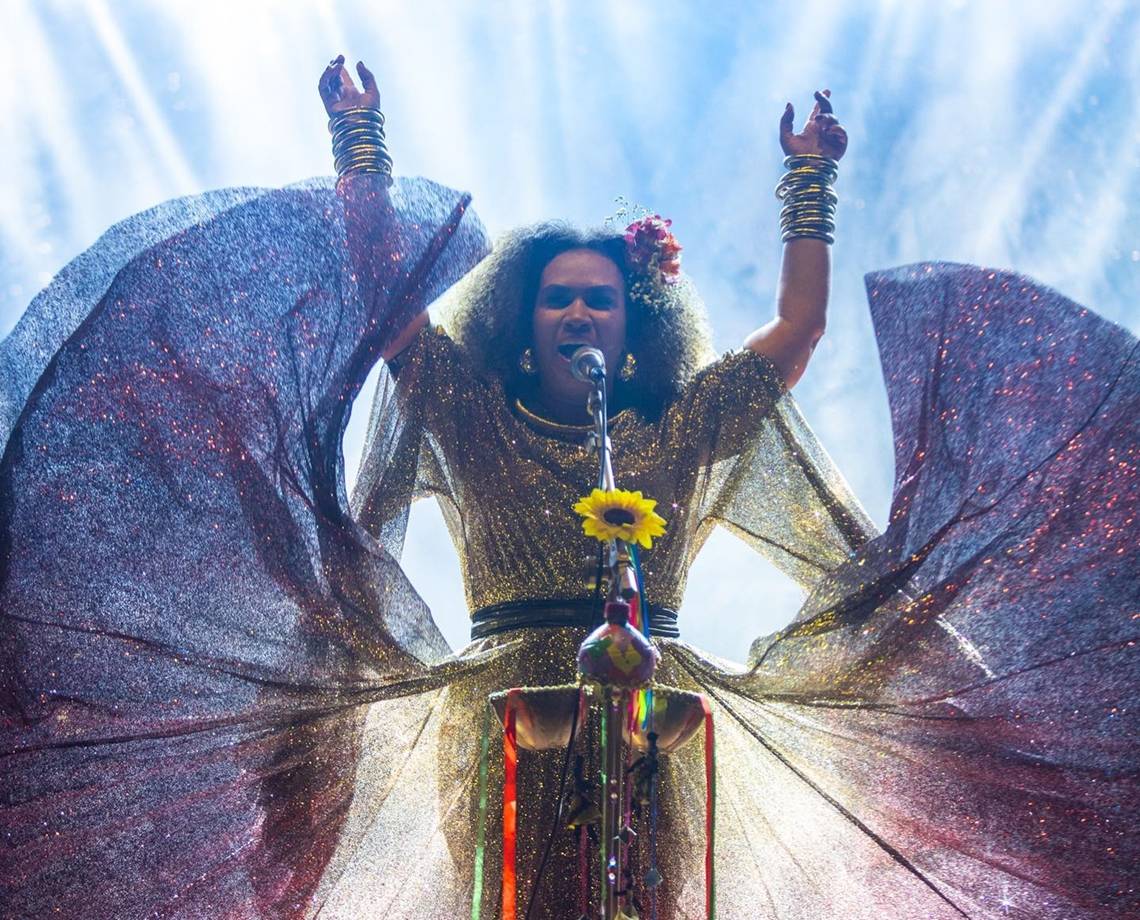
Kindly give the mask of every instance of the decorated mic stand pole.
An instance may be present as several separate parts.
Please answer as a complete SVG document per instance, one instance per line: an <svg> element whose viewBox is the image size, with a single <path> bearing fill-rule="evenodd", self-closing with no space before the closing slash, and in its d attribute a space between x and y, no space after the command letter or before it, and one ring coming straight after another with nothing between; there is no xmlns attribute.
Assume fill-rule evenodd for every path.
<svg viewBox="0 0 1140 920"><path fill-rule="evenodd" d="M558 821L578 835L580 859L578 908L584 920L637 920L646 909L650 920L656 920L659 893L668 898L668 883L657 866L659 756L677 750L705 724L706 803L706 915L713 919L715 898L713 870L715 780L712 717L707 700L699 694L652 684L661 654L649 638L648 610L640 574L636 544L649 548L653 537L663 534L664 520L654 513L655 501L616 488L610 461L604 359L598 350L583 346L571 358L574 375L592 384L588 408L595 422L589 444L599 457L598 487L574 507L583 518L583 531L605 544L607 555L604 621L581 644L577 657L579 684L512 689L491 695L488 702L504 728L502 920L518 920L517 835L519 752L564 749L566 766L586 733L596 738L596 744L579 751L575 790L565 799L559 789ZM480 758L480 826L477 845L472 918L480 920L486 813L489 739L485 723ZM530 884L532 894L542 881L545 853ZM581 732L588 720L596 720L597 733ZM596 786L585 779L586 766L597 776ZM596 787L599 801L592 801L589 794ZM536 853L526 860L534 866Z"/></svg>

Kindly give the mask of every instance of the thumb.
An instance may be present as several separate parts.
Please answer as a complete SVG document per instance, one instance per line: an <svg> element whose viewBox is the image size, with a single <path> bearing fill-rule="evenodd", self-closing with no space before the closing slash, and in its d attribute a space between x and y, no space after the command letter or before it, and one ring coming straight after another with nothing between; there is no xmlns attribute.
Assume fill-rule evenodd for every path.
<svg viewBox="0 0 1140 920"><path fill-rule="evenodd" d="M364 65L363 61L358 61L356 68L360 78L363 89L367 92L378 92L375 78L372 72Z"/></svg>
<svg viewBox="0 0 1140 920"><path fill-rule="evenodd" d="M791 136L794 130L794 120L795 114L793 105L788 102L781 118L779 127L781 141Z"/></svg>

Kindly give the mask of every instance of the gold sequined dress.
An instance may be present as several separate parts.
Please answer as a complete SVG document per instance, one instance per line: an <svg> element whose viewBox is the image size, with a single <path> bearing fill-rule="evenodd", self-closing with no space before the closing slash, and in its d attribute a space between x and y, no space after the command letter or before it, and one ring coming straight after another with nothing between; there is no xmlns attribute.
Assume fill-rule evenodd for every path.
<svg viewBox="0 0 1140 920"><path fill-rule="evenodd" d="M571 507L596 478L596 460L586 447L587 428L551 423L506 396L499 381L480 378L444 331L426 330L400 359L391 394L380 389L354 505L358 521L379 536L406 510L410 470L415 470L414 491L438 498L461 563L470 609L534 602L536 620L543 601L590 598L597 572L597 542L583 534ZM799 444L786 438L795 418L789 406L779 411L784 384L769 359L742 350L705 368L658 420L649 421L633 408L618 411L610 421L616 482L656 498L670 525L641 560L649 603L676 610L680 605L690 564L713 525L731 521L736 532L765 547L794 574L805 581L834 566L847 555L846 535L871 531L843 489L841 480L816 457L811 480L786 462ZM449 916L469 900L476 828L473 747L487 695L514 686L549 686L574 680L576 650L588 630L569 628L522 628L472 644L462 655L503 647L495 663L437 695L438 733L416 743L434 751L432 772L448 808L426 808L420 819L437 821L447 851L437 854L443 864L428 873L434 898L453 890ZM703 761L697 751L670 764L663 787L665 883L661 891L662 917L698 916L704 908L703 843ZM557 798L559 758L524 753L522 767L520 898L525 899ZM538 904L539 916L557 916L557 905L574 904L576 863L573 834L562 834L564 864L552 866ZM677 643L662 640L665 657L659 678L672 685L695 688L713 665ZM382 437L395 413L424 433L420 442L405 439L405 451L418 451L418 463L393 454ZM336 894L364 907L367 885L339 885ZM721 847L732 853L740 830L727 818L721 825ZM485 873L485 902L498 906L498 871ZM741 881L729 873L719 898L730 904ZM763 509L751 519L743 508Z"/></svg>
<svg viewBox="0 0 1140 920"><path fill-rule="evenodd" d="M550 423L508 398L497 381L479 379L446 333L426 331L402 359L394 394L402 415L423 426L414 489L438 497L462 565L471 610L507 603L590 598L596 573L597 543L583 534L571 507L596 477L596 461L585 447L587 429ZM616 481L657 499L670 527L642 560L648 601L675 610L680 606L689 565L713 525L734 517L737 532L762 531L795 573L834 566L845 554L840 525L856 526L833 502L835 517L828 514L811 483L801 476L777 486L785 500L798 488L806 500L763 512L768 521L749 521L733 508L765 506L764 469L773 454L790 449L769 417L783 394L782 382L770 361L748 351L730 355L704 370L658 421L649 422L634 409L620 411L610 420ZM465 788L464 819L453 819L446 833L459 896L466 897L474 839L472 739L478 736L479 703L492 692L515 686L545 686L573 681L575 656L584 629L523 629L473 645L466 653L505 643L510 648L493 667L441 695L442 743L447 753L436 765L445 788ZM355 501L358 520L378 535L406 508L407 491L391 484L394 472L411 466L376 443L394 403L380 397ZM662 899L691 905L677 916L694 915L703 899L702 843L686 834L672 834L666 845L671 860L692 865L669 874ZM550 827L551 777L527 781L521 827L541 833ZM688 807L695 829L700 825L699 800L682 805L679 788L704 781L673 770L665 790L677 790L664 811L678 814ZM694 678L668 653L662 672L673 685L693 686ZM537 833L523 848L524 861L542 851ZM810 559L793 549L808 534L814 550ZM551 885L547 913L567 896ZM488 901L497 902L497 877L488 874ZM577 867L552 868L551 878L570 878ZM829 559L818 551L826 545L834 553ZM826 485L841 488L837 476ZM777 517L783 545L777 544Z"/></svg>
<svg viewBox="0 0 1140 920"><path fill-rule="evenodd" d="M595 551L569 508L595 477L579 435L536 421L472 368L445 334L421 334L394 375L382 368L355 498L347 498L340 448L349 408L386 343L488 251L466 197L425 180L400 179L390 188L364 180L223 191L170 203L115 227L43 292L0 349L0 916L454 919L472 916L481 722L489 692L570 681L581 628L526 627L491 635L453 655L399 565L408 505L418 493L439 499L461 560L471 608L587 596ZM1136 915L1137 713L1137 426L1140 384L1136 338L1054 292L1012 273L930 262L867 276L894 428L896 484L887 530L876 536L766 360L733 353L700 372L658 420L625 410L612 419L616 480L658 499L669 530L643 558L649 601L676 609L690 562L713 526L729 527L809 591L796 621L776 635L742 642L737 664L716 660L679 640L661 639L660 681L707 695L716 725L716 911L724 920L882 920L1127 918ZM662 777L660 918L704 917L704 754L696 741L665 760ZM522 752L518 766L520 904L551 821L558 756ZM541 918L576 917L574 851L561 836L536 901ZM492 745L481 917L497 913L499 756Z"/></svg>

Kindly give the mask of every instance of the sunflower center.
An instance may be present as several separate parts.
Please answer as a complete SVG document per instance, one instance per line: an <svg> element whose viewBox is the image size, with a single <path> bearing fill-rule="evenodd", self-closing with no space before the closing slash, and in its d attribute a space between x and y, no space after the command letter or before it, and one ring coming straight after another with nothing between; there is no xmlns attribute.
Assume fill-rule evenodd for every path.
<svg viewBox="0 0 1140 920"><path fill-rule="evenodd" d="M609 508L603 514L603 518L607 524L614 526L630 525L635 523L635 518L632 512L624 508Z"/></svg>

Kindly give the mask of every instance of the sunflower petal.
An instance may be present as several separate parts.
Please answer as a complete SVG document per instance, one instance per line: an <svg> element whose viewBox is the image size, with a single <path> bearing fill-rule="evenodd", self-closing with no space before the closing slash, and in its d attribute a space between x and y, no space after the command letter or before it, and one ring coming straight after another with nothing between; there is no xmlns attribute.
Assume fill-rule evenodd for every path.
<svg viewBox="0 0 1140 920"><path fill-rule="evenodd" d="M573 510L583 517L582 527L585 534L604 542L615 539L638 544L647 549L651 548L652 539L665 533L666 520L655 512L656 500L645 497L641 491L605 490L594 488L589 495L580 499L573 506ZM633 522L613 524L606 520L606 513L614 510L623 510L633 517Z"/></svg>

